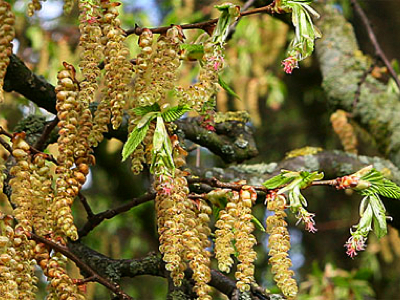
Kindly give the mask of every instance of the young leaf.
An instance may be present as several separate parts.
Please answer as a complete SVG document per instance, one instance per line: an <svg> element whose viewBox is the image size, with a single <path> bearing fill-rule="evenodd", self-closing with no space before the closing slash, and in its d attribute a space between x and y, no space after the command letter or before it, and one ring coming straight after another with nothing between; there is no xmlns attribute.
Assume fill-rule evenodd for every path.
<svg viewBox="0 0 400 300"><path fill-rule="evenodd" d="M122 161L125 161L133 152L141 142L142 142L146 135L149 128L149 126L150 122L148 121L145 125L140 128L137 126L130 134L128 138L128 139L124 145L122 152Z"/></svg>
<svg viewBox="0 0 400 300"><path fill-rule="evenodd" d="M241 100L240 98L232 88L224 81L220 75L218 75L218 82L221 87L230 95L233 97L237 98L237 99Z"/></svg>
<svg viewBox="0 0 400 300"><path fill-rule="evenodd" d="M380 238L386 235L387 233L387 226L386 217L385 213L386 211L378 195L374 194L369 196L370 200L370 205L372 209L374 215L373 220L373 228L375 233L378 238Z"/></svg>
<svg viewBox="0 0 400 300"><path fill-rule="evenodd" d="M171 108L161 113L161 115L164 121L167 122L172 122L179 119L182 116L187 112L191 110L191 107L187 105L180 105Z"/></svg>
<svg viewBox="0 0 400 300"><path fill-rule="evenodd" d="M133 108L132 110L134 113L135 114L139 116L143 116L151 112L156 112L160 111L160 108L158 104L156 103L152 104L154 105L146 106L141 106Z"/></svg>
<svg viewBox="0 0 400 300"><path fill-rule="evenodd" d="M284 185L294 179L289 177L282 175L284 174L280 174L278 175L273 177L264 182L263 185L264 186L269 189L275 189L283 185Z"/></svg>
<svg viewBox="0 0 400 300"><path fill-rule="evenodd" d="M223 3L225 4L215 6L216 8L222 12L215 29L213 33L213 42L217 43L222 45L226 38L228 34L228 31L230 24L236 20L236 18L240 16L240 7L235 5L231 3Z"/></svg>

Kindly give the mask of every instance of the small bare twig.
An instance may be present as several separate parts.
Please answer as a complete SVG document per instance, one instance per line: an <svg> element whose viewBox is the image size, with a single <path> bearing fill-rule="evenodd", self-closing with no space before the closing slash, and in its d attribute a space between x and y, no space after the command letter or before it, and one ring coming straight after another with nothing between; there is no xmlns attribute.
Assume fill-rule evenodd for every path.
<svg viewBox="0 0 400 300"><path fill-rule="evenodd" d="M87 214L88 218L89 219L94 217L94 214L86 198L83 194L79 192L78 196L81 202L84 207Z"/></svg>
<svg viewBox="0 0 400 300"><path fill-rule="evenodd" d="M118 299L125 300L133 300L133 298L128 295L120 289L118 285L103 277L95 271L88 265L85 263L78 257L70 251L67 247L40 236L30 232L30 239L34 240L37 242L42 243L54 250L62 254L74 262L79 269L89 275L87 281L97 282L101 284L113 292L118 296Z"/></svg>
<svg viewBox="0 0 400 300"><path fill-rule="evenodd" d="M85 236L106 219L110 219L124 212L128 211L132 208L146 202L155 199L155 193L149 193L139 197L135 198L127 203L120 206L114 209L110 209L100 213L91 216L90 217L88 213L88 221L84 225L79 231L79 237L81 238Z"/></svg>
<svg viewBox="0 0 400 300"><path fill-rule="evenodd" d="M395 81L398 87L400 88L400 81L397 75L389 61L378 42L375 34L370 23L368 18L363 10L356 0L351 0L351 3L358 15L360 16L361 20L365 27L367 31L370 40L375 50L376 55L380 58L387 68L389 72Z"/></svg>
<svg viewBox="0 0 400 300"><path fill-rule="evenodd" d="M47 140L52 131L57 125L59 121L57 117L55 117L51 122L46 125L44 130L42 134L39 139L38 139L34 145L34 149L35 148L39 150L43 150L45 143Z"/></svg>

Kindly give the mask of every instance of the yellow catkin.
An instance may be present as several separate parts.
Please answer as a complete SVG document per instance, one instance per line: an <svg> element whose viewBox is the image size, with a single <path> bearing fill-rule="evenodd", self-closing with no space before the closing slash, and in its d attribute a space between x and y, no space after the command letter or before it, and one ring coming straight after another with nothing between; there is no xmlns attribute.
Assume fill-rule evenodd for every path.
<svg viewBox="0 0 400 300"><path fill-rule="evenodd" d="M15 21L15 17L11 9L10 4L3 0L0 0L0 103L4 102L3 88L6 71L10 61L10 57L12 53L12 45L11 41L13 40L15 36L14 25Z"/></svg>
<svg viewBox="0 0 400 300"><path fill-rule="evenodd" d="M6 215L0 212L0 268L0 299L18 300L18 292L17 275L15 263L16 262L14 258L16 254L16 251L14 247L14 230L11 225L13 218L12 216Z"/></svg>
<svg viewBox="0 0 400 300"><path fill-rule="evenodd" d="M59 253L55 253L52 257L48 259L47 270L47 277L50 282L49 287L49 294L46 300L53 299L83 300L85 299L84 295L80 292L78 287L69 276L66 271L66 265L67 261L65 257Z"/></svg>
<svg viewBox="0 0 400 300"><path fill-rule="evenodd" d="M51 207L53 200L52 180L53 180L50 170L50 168L46 163L46 154L39 153L34 156L32 169L34 170L31 178L32 184L32 206L33 222L35 230L35 233L41 236L46 236L53 232L53 218L51 214Z"/></svg>
<svg viewBox="0 0 400 300"><path fill-rule="evenodd" d="M184 202L189 191L186 185L182 185L183 181L167 175L158 175L155 184L155 189L157 193L156 199L155 201L157 213L157 218L160 246L160 251L163 255L163 259L166 263L166 269L171 272L171 276L176 286L180 285L184 276L184 270L186 269L186 265L182 259L184 249L183 242L183 234L186 230L184 213L185 209Z"/></svg>
<svg viewBox="0 0 400 300"><path fill-rule="evenodd" d="M346 152L357 154L357 138L352 125L348 122L347 113L342 110L338 110L330 116L330 120L333 128L335 132L338 136Z"/></svg>
<svg viewBox="0 0 400 300"><path fill-rule="evenodd" d="M187 229L183 234L184 256L193 272L192 278L195 280L194 290L197 294L199 300L211 300L210 291L210 287L206 284L211 280L210 259L210 253L205 249L211 245L207 238L211 232L208 225L210 220L209 215L211 212L211 208L203 201L195 203L187 197L184 202L185 208L184 212L185 216L185 224ZM182 184L187 184L185 177L177 177L176 180L183 180Z"/></svg>
<svg viewBox="0 0 400 300"><path fill-rule="evenodd" d="M203 65L199 74L199 82L190 86L186 89L181 88L177 88L180 104L184 104L189 105L199 112L203 110L205 104L213 101L213 96L218 92L218 72L223 68L224 62L222 49L210 41L206 41L204 45Z"/></svg>
<svg viewBox="0 0 400 300"><path fill-rule="evenodd" d="M240 263L237 266L237 270L235 274L237 281L237 286L240 291L245 292L250 291L250 284L255 283L254 275L255 267L253 263L257 256L256 252L252 249L257 242L255 237L251 234L254 229L254 225L251 221L253 217L251 211L251 209L257 198L257 194L253 187L247 186L243 186L240 192L240 199L237 205L237 218L234 224L235 245L238 253L238 259Z"/></svg>
<svg viewBox="0 0 400 300"><path fill-rule="evenodd" d="M287 228L287 224L285 220L286 214L284 210L286 206L286 198L282 195L273 195L275 196L268 199L267 209L275 212L274 216L269 216L266 221L267 228L267 232L269 235L269 254L270 258L269 261L271 265L271 271L274 275L274 279L284 295L288 299L295 299L298 291L297 283L293 278L294 272L288 269L293 265L288 255L290 247L290 237Z"/></svg>
<svg viewBox="0 0 400 300"><path fill-rule="evenodd" d="M75 162L74 157L74 153L78 131L77 129L80 105L78 101L78 87L75 78L75 69L70 65L64 62L64 69L58 73L58 83L56 87L57 99L56 107L59 120L58 127L59 127L58 150L59 154L57 158L58 164L56 168L56 173L58 177L56 180L56 191L54 201L52 207L57 229L60 232L74 240L78 239L77 230L73 222L73 218L71 208L73 201L79 190L79 185L73 174L71 168Z"/></svg>
<svg viewBox="0 0 400 300"><path fill-rule="evenodd" d="M132 66L129 60L129 50L124 43L125 39L124 31L122 29L120 25L120 20L117 18L119 14L117 8L120 4L119 2L111 2L107 0L101 0L101 6L104 11L103 20L103 35L107 37L107 42L104 49L105 61L105 76L107 87L105 97L109 97L110 101L112 116L111 122L114 129L117 129L120 125L122 121L122 113L128 96L129 90L128 86L132 78Z"/></svg>
<svg viewBox="0 0 400 300"><path fill-rule="evenodd" d="M217 229L218 228L215 232L216 239L214 252L218 262L218 267L221 271L229 273L232 266L234 262L231 256L235 253L235 249L233 245L234 236L233 229L235 224L237 213L237 204L240 198L238 192L232 191L229 198L229 201L224 209L219 212L219 218L215 225Z"/></svg>
<svg viewBox="0 0 400 300"><path fill-rule="evenodd" d="M148 29L144 29L142 33L139 37L138 43L141 50L137 58L135 69L136 76L135 77L135 82L133 94L134 99L133 103L133 107L140 106L145 106L154 104L157 100L151 90L152 86L150 85L151 81L151 75L153 68L153 57L154 53L153 44L153 36L152 32Z"/></svg>
<svg viewBox="0 0 400 300"><path fill-rule="evenodd" d="M18 133L13 136L12 141L13 150L12 154L16 160L16 164L10 169L10 173L13 177L8 184L12 187L11 201L15 204L14 215L18 222L15 228L14 233L13 245L16 253L13 257L18 275L15 280L18 284L18 295L19 299L35 299L35 296L37 279L34 275L33 270L34 265L32 252L35 242L28 240L29 233L32 232L33 222L33 201L34 196L32 186L33 168L30 156L30 146L24 141L25 133Z"/></svg>

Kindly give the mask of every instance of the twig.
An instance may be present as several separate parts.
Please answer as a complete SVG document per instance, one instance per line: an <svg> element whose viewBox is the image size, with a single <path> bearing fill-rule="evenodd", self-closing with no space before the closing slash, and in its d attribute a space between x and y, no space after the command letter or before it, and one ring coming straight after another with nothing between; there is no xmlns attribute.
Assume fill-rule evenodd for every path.
<svg viewBox="0 0 400 300"><path fill-rule="evenodd" d="M79 192L78 197L80 200L85 209L86 213L87 213L88 219L90 219L94 217L94 214L86 198L83 194Z"/></svg>
<svg viewBox="0 0 400 300"><path fill-rule="evenodd" d="M51 122L46 125L44 130L42 134L39 139L38 139L34 145L34 149L35 148L39 150L43 150L44 145L52 131L57 125L59 121L57 117L55 117Z"/></svg>
<svg viewBox="0 0 400 300"><path fill-rule="evenodd" d="M110 209L92 216L88 216L88 221L84 225L79 231L79 237L81 238L85 236L106 219L110 219L121 213L128 211L132 208L146 202L151 200L155 198L155 193L149 193L137 198L135 198L129 202L114 209Z"/></svg>
<svg viewBox="0 0 400 300"><path fill-rule="evenodd" d="M74 254L65 246L61 245L43 237L37 235L33 233L30 233L30 239L34 240L37 242L42 243L46 245L52 249L62 254L74 262L78 268L90 276L87 277L91 278L91 281L100 283L101 284L113 292L117 295L119 299L126 300L133 300L133 298L128 295L120 289L120 287L116 284L103 277L95 271L88 265L82 261L79 257Z"/></svg>
<svg viewBox="0 0 400 300"><path fill-rule="evenodd" d="M385 54L380 46L378 42L375 34L368 19L368 18L363 10L356 0L351 0L351 3L357 13L360 17L362 22L366 28L369 38L375 50L376 55L380 58L387 68L389 72L395 81L398 87L400 88L400 81L397 75Z"/></svg>
<svg viewBox="0 0 400 300"><path fill-rule="evenodd" d="M219 19L215 18L210 20L196 23L180 25L182 29L200 29L210 33ZM242 17L260 13L264 13L273 14L277 12L274 10L275 2L274 2L269 5L242 12L239 17L240 18ZM161 34L165 32L173 26L171 25L169 26L157 27L153 28L149 28L153 34ZM141 35L144 29L143 27L137 26L135 28L131 29L125 31L126 36L133 34L137 35Z"/></svg>

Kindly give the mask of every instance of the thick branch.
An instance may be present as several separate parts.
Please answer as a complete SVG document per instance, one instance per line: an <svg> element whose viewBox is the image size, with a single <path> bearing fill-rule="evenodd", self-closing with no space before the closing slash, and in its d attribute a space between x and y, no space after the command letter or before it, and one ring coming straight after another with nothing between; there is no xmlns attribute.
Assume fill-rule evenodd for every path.
<svg viewBox="0 0 400 300"><path fill-rule="evenodd" d="M389 157L396 165L400 167L400 119L398 115L400 108L400 98L398 94L389 91L388 86L375 79L372 75L368 75L364 83L361 87L359 99L353 110L353 104L359 82L369 67L370 61L367 57L361 54L351 24L347 22L341 14L330 5L321 5L317 8L323 17L317 23L323 33L323 38L316 43L316 49L321 68L323 79L323 87L329 99L331 106L351 112L360 125L370 133L376 141L380 151Z"/></svg>
<svg viewBox="0 0 400 300"><path fill-rule="evenodd" d="M249 159L258 155L258 153L251 128L242 122L232 121L216 124L216 132L212 132L200 126L198 118L192 118L175 121L181 131L184 133L184 137L208 149L220 157L226 162L240 162Z"/></svg>

